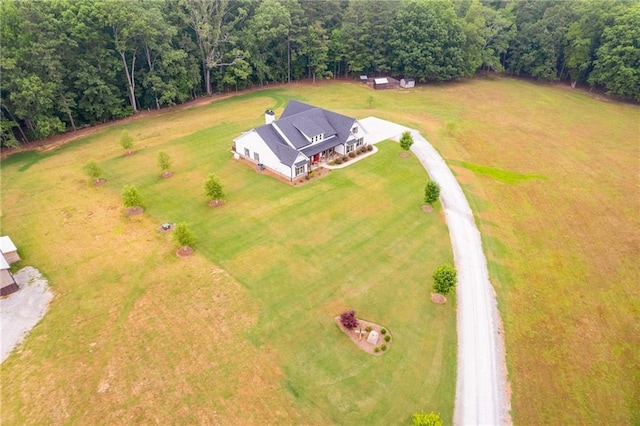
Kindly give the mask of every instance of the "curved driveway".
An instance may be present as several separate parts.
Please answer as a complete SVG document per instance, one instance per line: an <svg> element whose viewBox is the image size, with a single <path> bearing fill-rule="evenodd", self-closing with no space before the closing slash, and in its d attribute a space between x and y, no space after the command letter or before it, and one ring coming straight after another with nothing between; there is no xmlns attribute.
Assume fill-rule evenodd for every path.
<svg viewBox="0 0 640 426"><path fill-rule="evenodd" d="M483 253L480 234L476 226L472 211L460 186L441 156L417 131L375 118L371 117L359 121L371 136L365 142L372 143L391 138L397 139L404 130L411 130L414 141L411 149L430 175L441 187L440 199L443 206L453 248L455 265L458 272L457 297L458 306L457 315L458 349L456 395L455 402L454 423L460 425L488 425L511 424L509 396L507 390L507 379L503 338L500 334L501 322L494 291L489 280L486 259Z"/></svg>

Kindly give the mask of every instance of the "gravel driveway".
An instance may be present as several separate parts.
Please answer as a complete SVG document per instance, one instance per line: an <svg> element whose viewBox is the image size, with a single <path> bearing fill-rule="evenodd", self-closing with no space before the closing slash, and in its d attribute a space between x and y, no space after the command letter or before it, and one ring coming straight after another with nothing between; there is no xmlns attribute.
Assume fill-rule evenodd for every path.
<svg viewBox="0 0 640 426"><path fill-rule="evenodd" d="M458 349L457 376L454 416L454 423L460 425L486 425L511 424L510 403L507 387L507 376L503 337L500 333L501 321L493 288L489 280L486 259L482 250L481 237L474 220L473 214L462 190L452 173L438 152L416 131L372 117L360 121L367 131L373 134L366 143L372 143L391 138L398 140L403 131L411 130L414 141L411 149L430 175L441 187L440 199L443 206L453 248L455 264L458 272L457 297L458 304L457 315Z"/></svg>
<svg viewBox="0 0 640 426"><path fill-rule="evenodd" d="M3 299L0 299L0 363L4 362L12 351L26 336L45 314L48 309L48 305L53 296L48 287L47 280L43 278L38 270L28 266L18 271L14 277L20 289L16 292Z"/></svg>

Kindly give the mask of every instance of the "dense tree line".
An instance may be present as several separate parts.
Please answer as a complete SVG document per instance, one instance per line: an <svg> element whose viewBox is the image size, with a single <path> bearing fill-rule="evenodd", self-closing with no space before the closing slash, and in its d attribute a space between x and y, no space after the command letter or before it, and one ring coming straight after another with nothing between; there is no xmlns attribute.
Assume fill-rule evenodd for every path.
<svg viewBox="0 0 640 426"><path fill-rule="evenodd" d="M57 0L35 1L7 0L1 1L1 144L6 146L130 115L142 109L157 109L213 93L275 82L374 74L415 77L420 81L446 81L474 75L479 70L503 71L544 80L562 80L602 87L612 94L640 101L640 1L579 0L572 1L508 0L181 0Z"/></svg>

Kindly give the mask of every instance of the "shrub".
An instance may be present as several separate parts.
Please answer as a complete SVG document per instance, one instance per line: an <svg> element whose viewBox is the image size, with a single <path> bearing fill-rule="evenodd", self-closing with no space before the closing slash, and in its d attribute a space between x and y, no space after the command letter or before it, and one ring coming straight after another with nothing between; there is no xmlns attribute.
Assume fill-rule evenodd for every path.
<svg viewBox="0 0 640 426"><path fill-rule="evenodd" d="M142 197L135 186L131 185L125 185L122 190L122 197L123 203L125 207L136 207L138 206L143 207Z"/></svg>
<svg viewBox="0 0 640 426"><path fill-rule="evenodd" d="M439 414L433 412L427 413L423 412L413 413L413 420L412 426L442 426L443 424Z"/></svg>
<svg viewBox="0 0 640 426"><path fill-rule="evenodd" d="M372 327L371 326L367 326L365 329L366 332L370 332L372 331Z"/></svg>
<svg viewBox="0 0 640 426"><path fill-rule="evenodd" d="M414 143L413 138L410 132L408 131L404 131L406 132L403 132L399 142L402 149L405 150L409 150L412 144Z"/></svg>
<svg viewBox="0 0 640 426"><path fill-rule="evenodd" d="M340 321L343 326L348 329L353 329L357 327L359 323L353 310L343 312L340 316Z"/></svg>
<svg viewBox="0 0 640 426"><path fill-rule="evenodd" d="M387 347L386 344L382 344L380 348L381 348L382 351L386 351Z"/></svg>
<svg viewBox="0 0 640 426"><path fill-rule="evenodd" d="M315 176L315 172L316 171L313 170L309 171L308 175L311 179L312 178Z"/></svg>
<svg viewBox="0 0 640 426"><path fill-rule="evenodd" d="M436 292L442 294L448 294L450 290L454 287L456 283L457 277L456 269L452 266L448 264L443 264L436 269L433 275L434 283L433 287Z"/></svg>
<svg viewBox="0 0 640 426"><path fill-rule="evenodd" d="M350 158L354 158L356 157L356 153L353 151L348 154Z"/></svg>
<svg viewBox="0 0 640 426"><path fill-rule="evenodd" d="M429 181L426 185L425 189L425 193L424 200L427 204L431 205L438 200L440 193L440 187L438 183L433 181Z"/></svg>
<svg viewBox="0 0 640 426"><path fill-rule="evenodd" d="M174 231L173 238L176 243L178 247L188 246L192 246L196 243L196 238L192 231L187 227L186 223L178 223Z"/></svg>
<svg viewBox="0 0 640 426"><path fill-rule="evenodd" d="M367 146L366 144L366 149L367 151L371 151L373 150L373 146L368 144Z"/></svg>
<svg viewBox="0 0 640 426"><path fill-rule="evenodd" d="M375 347L374 352L378 353L380 350L380 348L379 347Z"/></svg>
<svg viewBox="0 0 640 426"><path fill-rule="evenodd" d="M384 339L387 343L388 342L391 340L391 337L388 335L386 335Z"/></svg>
<svg viewBox="0 0 640 426"><path fill-rule="evenodd" d="M387 332L388 331L384 328L382 328L380 332L381 332L382 335L385 335Z"/></svg>
<svg viewBox="0 0 640 426"><path fill-rule="evenodd" d="M339 165L343 163L343 162L342 158L338 158L332 162L336 164Z"/></svg>
<svg viewBox="0 0 640 426"><path fill-rule="evenodd" d="M345 155L342 157L342 161L345 162L349 161L349 157Z"/></svg>
<svg viewBox="0 0 640 426"><path fill-rule="evenodd" d="M333 160L328 163L330 165L334 165L335 163L335 161Z"/></svg>

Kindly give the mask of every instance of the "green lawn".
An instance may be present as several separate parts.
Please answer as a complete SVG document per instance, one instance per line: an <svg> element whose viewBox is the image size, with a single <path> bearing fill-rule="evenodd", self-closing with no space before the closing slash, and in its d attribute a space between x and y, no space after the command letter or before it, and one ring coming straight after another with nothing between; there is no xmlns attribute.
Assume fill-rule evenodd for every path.
<svg viewBox="0 0 640 426"><path fill-rule="evenodd" d="M346 92L341 86L327 85L317 89L295 88L251 93L199 107L175 111L115 126L51 152L18 154L2 162L2 233L11 235L28 264L36 266L49 278L56 295L48 315L32 333L21 351L11 356L2 367L2 423L101 422L130 418L137 422L204 421L228 423L407 423L415 410L435 410L451 422L455 384L455 297L445 307L430 303L431 273L439 264L453 260L446 226L439 209L428 215L420 210L426 174L415 158L401 158L394 142L381 143L377 154L299 188L262 175L230 156L232 138L261 122L264 108L281 108L291 96L323 105ZM332 318L345 309L355 309L360 317L387 326L395 338L391 351L380 358L360 351L339 331ZM186 222L198 237L196 257L185 260L175 258L170 237L154 230L163 221ZM148 207L143 217L124 217L120 204L120 190L125 183L137 185ZM201 184L211 171L222 179L228 196L224 208L209 209ZM107 183L100 188L89 185L81 165L94 158L104 170ZM162 180L155 160L160 149L172 156L174 177ZM117 135L126 127L136 139L134 156L123 157ZM357 87L364 107L367 91ZM360 118L368 111L351 112Z"/></svg>
<svg viewBox="0 0 640 426"><path fill-rule="evenodd" d="M396 144L382 142L379 154L298 189L264 177L229 158L232 138L261 122L265 108L279 112L292 97L360 118L373 115L419 129L451 165L476 214L504 322L515 424L636 424L640 418L640 341L638 277L640 273L640 204L638 180L640 108L571 89L503 78L489 78L401 91L373 92L359 84L326 82L261 91L119 124L51 152L19 154L2 163L2 233L10 234L25 257L49 277L57 295L48 314L21 350L2 365L2 423L114 422L126 416L144 423L194 423L198 418L220 423L408 423L412 412L422 409L440 411L447 422L451 420L455 374L455 306L435 306L427 301L433 268L452 257L440 210L429 216L419 210L426 175L414 159L400 159ZM340 335L331 318L346 308L389 327L395 339L392 350L382 358L367 357ZM186 261L174 258L170 238L152 231L162 221L186 221L198 235L197 256ZM122 217L119 196L121 186L137 184L149 206L143 218ZM210 171L219 174L229 194L227 206L209 209L201 185ZM93 157L105 170L108 183L99 189L89 186L80 166ZM163 181L155 164L158 150L165 150L173 157L175 176ZM136 137L136 154L125 159L116 140L124 127Z"/></svg>

